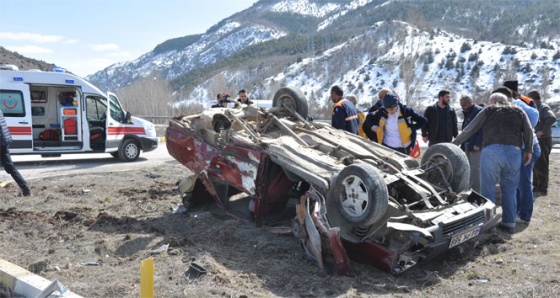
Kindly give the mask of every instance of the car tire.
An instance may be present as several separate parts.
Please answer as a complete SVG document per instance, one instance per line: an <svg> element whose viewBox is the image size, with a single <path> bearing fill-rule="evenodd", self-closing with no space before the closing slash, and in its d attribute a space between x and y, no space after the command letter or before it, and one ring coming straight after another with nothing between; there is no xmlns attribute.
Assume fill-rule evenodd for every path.
<svg viewBox="0 0 560 298"><path fill-rule="evenodd" d="M299 89L291 87L282 87L274 94L272 106L275 107L279 107L283 104L290 106L294 110L302 117L306 119L308 115L308 105L307 100L305 96ZM296 116L291 114L288 110L281 110L281 112L278 112L278 116L284 118L288 118L291 120L297 120Z"/></svg>
<svg viewBox="0 0 560 298"><path fill-rule="evenodd" d="M450 143L439 143L427 148L421 160L421 166L424 170L428 169L427 175L427 179L430 183L443 186L448 183L452 190L453 191L458 193L464 191L469 187L470 167L467 157L459 147ZM446 181L442 184L440 169L443 173Z"/></svg>
<svg viewBox="0 0 560 298"><path fill-rule="evenodd" d="M374 166L367 164L353 164L346 167L338 174L334 187L334 194L333 198L335 206L342 217L347 223L357 226L369 226L380 220L386 213L388 205L388 190L383 177Z"/></svg>
<svg viewBox="0 0 560 298"><path fill-rule="evenodd" d="M136 141L132 139L127 139L122 142L120 147L119 148L118 153L119 159L126 162L130 162L135 161L139 158L140 154L140 147Z"/></svg>

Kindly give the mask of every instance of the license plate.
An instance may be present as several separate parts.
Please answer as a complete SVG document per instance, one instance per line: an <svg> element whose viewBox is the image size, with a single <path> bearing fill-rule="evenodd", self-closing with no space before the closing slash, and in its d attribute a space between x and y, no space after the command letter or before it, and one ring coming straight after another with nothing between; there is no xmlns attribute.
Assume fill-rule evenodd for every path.
<svg viewBox="0 0 560 298"><path fill-rule="evenodd" d="M481 227L475 227L475 228L454 236L451 239L450 243L449 248L451 248L479 235L480 231L481 231Z"/></svg>

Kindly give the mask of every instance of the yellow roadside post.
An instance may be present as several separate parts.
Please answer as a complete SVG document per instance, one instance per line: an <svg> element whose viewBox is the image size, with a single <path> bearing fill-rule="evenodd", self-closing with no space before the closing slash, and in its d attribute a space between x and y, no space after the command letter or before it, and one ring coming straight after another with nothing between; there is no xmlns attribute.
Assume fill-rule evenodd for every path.
<svg viewBox="0 0 560 298"><path fill-rule="evenodd" d="M141 273L140 298L154 298L154 258L149 258L141 261L140 268Z"/></svg>

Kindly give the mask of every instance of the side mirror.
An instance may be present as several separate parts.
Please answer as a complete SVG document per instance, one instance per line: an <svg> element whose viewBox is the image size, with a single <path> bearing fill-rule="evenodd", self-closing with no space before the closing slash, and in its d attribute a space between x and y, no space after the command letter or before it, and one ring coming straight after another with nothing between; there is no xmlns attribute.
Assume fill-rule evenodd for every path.
<svg viewBox="0 0 560 298"><path fill-rule="evenodd" d="M130 112L127 111L125 115L125 118L124 118L126 122L127 123L131 123L133 122L131 117L132 117Z"/></svg>

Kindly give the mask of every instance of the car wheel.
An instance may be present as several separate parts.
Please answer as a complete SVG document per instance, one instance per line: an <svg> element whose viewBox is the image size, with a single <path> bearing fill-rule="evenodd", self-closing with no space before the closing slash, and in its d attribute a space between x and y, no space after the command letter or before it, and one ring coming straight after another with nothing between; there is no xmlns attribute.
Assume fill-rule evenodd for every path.
<svg viewBox="0 0 560 298"><path fill-rule="evenodd" d="M383 217L386 212L388 204L388 190L384 180L380 173L374 166L367 164L353 164L344 168L339 174L334 185L334 201L337 209L344 220L353 225L360 226L369 226L378 221Z"/></svg>
<svg viewBox="0 0 560 298"><path fill-rule="evenodd" d="M461 192L469 187L470 167L467 157L459 147L450 143L441 143L428 147L421 159L421 165L422 169L426 170L426 177L429 182L436 185L444 187L448 184L454 192Z"/></svg>
<svg viewBox="0 0 560 298"><path fill-rule="evenodd" d="M308 107L307 100L304 94L298 89L291 87L282 87L274 94L272 106L275 107L281 107L282 105L286 105L290 107L305 119L308 115ZM282 109L278 114L279 117L286 117L292 120L297 120L296 116L291 114L288 110Z"/></svg>
<svg viewBox="0 0 560 298"><path fill-rule="evenodd" d="M138 144L135 140L131 139L127 139L122 142L120 148L119 146L118 154L119 158L123 161L129 162L134 161L138 159L140 154L140 148Z"/></svg>

